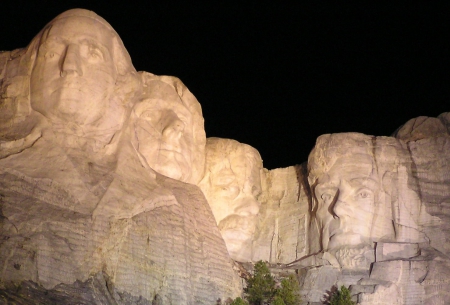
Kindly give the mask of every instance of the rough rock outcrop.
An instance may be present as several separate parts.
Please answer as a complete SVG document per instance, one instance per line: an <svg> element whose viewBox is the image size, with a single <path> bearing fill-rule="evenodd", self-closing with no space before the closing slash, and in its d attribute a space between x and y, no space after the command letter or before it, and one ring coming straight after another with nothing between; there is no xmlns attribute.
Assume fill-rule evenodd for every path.
<svg viewBox="0 0 450 305"><path fill-rule="evenodd" d="M301 258L309 253L308 235L309 219L308 208L309 210L308 198L305 193L305 190L308 186L304 184L303 174L305 173L303 164L286 168L275 169L269 171L265 170L262 181L263 189L262 194L259 198L261 205L259 220L253 243L253 261L263 260L275 264L285 264L290 263Z"/></svg>

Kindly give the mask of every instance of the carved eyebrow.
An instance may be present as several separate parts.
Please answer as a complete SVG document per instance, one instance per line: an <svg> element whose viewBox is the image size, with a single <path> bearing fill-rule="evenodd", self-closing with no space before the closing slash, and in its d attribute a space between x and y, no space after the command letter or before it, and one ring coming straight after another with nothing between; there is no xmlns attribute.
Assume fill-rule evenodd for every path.
<svg viewBox="0 0 450 305"><path fill-rule="evenodd" d="M53 45L57 45L55 44L61 45L63 40L58 37L48 37L44 39L43 39L40 44L39 47L43 46L46 47Z"/></svg>
<svg viewBox="0 0 450 305"><path fill-rule="evenodd" d="M88 46L93 46L98 49L104 54L102 55L109 54L109 51L106 46L105 46L101 43L95 40L89 38L85 38L80 40L80 43L90 45Z"/></svg>
<svg viewBox="0 0 450 305"><path fill-rule="evenodd" d="M84 44L96 47L97 48L104 54L102 55L108 54L106 55L112 56L111 55L107 47L101 43L88 37L84 38L83 38L78 41L79 44ZM63 43L68 43L68 39L63 38L65 37L57 36L47 36L41 43L41 45L50 45L56 43L60 44Z"/></svg>
<svg viewBox="0 0 450 305"><path fill-rule="evenodd" d="M364 186L370 189L374 190L378 188L379 187L379 183L373 179L369 178L353 178L355 179L351 179L349 182L352 187Z"/></svg>

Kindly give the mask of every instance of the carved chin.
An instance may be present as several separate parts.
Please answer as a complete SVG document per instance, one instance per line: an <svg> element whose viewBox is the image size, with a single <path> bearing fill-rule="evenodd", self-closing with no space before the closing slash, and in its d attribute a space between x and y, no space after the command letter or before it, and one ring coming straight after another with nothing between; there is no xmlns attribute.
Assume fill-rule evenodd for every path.
<svg viewBox="0 0 450 305"><path fill-rule="evenodd" d="M242 230L236 229L232 229L226 230L221 231L222 236L224 240L228 251L231 257L235 260L243 262L251 260L251 239L252 235L250 232L246 232Z"/></svg>
<svg viewBox="0 0 450 305"><path fill-rule="evenodd" d="M370 266L375 260L375 254L374 247L369 245L360 245L358 246L344 246L332 252L337 260L341 267L347 269L356 269L369 270Z"/></svg>
<svg viewBox="0 0 450 305"><path fill-rule="evenodd" d="M170 178L186 182L189 177L191 169L189 165L184 157L181 153L167 150L160 150L159 152L158 159L154 162L153 166L149 164L155 171L161 174Z"/></svg>

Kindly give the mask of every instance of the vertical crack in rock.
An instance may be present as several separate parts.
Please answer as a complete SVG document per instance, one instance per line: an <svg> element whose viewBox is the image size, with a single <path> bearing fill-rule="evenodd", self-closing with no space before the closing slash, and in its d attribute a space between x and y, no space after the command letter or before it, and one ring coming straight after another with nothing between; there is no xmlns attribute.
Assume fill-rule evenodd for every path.
<svg viewBox="0 0 450 305"><path fill-rule="evenodd" d="M298 186L298 196L297 201L301 200L300 199L300 195L302 187L307 198L309 207L309 210L312 210L312 199L311 188L308 181L308 175L307 162L295 166L296 174L297 174Z"/></svg>
<svg viewBox="0 0 450 305"><path fill-rule="evenodd" d="M423 200L423 197L421 187L419 181L418 167L414 160L413 154L411 150L411 145L410 147L411 142L406 143L406 145L408 153L408 159L410 166L410 170L412 178L412 182L411 179L408 179L408 184L414 187L414 188L418 193L420 200Z"/></svg>

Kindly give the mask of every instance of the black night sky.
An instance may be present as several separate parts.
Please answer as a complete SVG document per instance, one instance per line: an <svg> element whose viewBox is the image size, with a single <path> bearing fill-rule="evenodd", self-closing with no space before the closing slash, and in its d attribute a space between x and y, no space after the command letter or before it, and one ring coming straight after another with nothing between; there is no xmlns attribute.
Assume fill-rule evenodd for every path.
<svg viewBox="0 0 450 305"><path fill-rule="evenodd" d="M92 10L107 20L119 34L132 58L135 68L161 75L173 75L179 77L195 95L202 106L207 136L231 138L250 145L259 150L266 168L284 167L305 162L319 134L355 131L373 135L389 135L408 120L418 116L435 116L450 110L450 5L432 1L401 1L385 6L365 3L356 6L328 1L311 1L294 4L246 0L244 4L221 3L217 1L202 2L152 1L122 1L118 4L99 1L17 1L1 3L0 33L0 50L10 50L26 46L45 24L65 10L78 7Z"/></svg>

